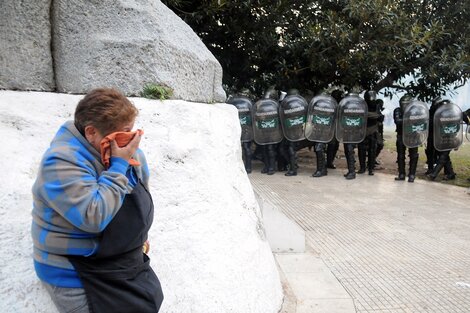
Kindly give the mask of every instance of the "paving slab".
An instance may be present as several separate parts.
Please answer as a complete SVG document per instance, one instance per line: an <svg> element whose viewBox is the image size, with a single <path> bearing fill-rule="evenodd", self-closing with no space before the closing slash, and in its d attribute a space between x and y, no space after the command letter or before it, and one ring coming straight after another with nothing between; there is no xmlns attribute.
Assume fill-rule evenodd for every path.
<svg viewBox="0 0 470 313"><path fill-rule="evenodd" d="M311 313L330 312L341 313L352 313L356 312L353 301L351 297L324 263L320 257L311 253L292 253L286 254L276 253L275 256L284 276L296 298L296 309L292 313L308 312Z"/></svg>
<svg viewBox="0 0 470 313"><path fill-rule="evenodd" d="M298 176L286 177L281 172L270 176L260 173L260 169L255 164L254 171L249 176L254 189L283 211L285 215L297 223L306 232L306 247L316 254L350 299L336 289L328 292L330 284L319 279L324 270L316 269L320 264L314 261L306 266L313 272L302 273L284 272L288 281L303 280L299 283L295 282L292 288L297 297L297 312L335 312L339 309L329 307L330 299L337 299L338 306L350 308L351 298L356 312L470 312L470 196L465 188L441 184L418 179L413 183L394 181L394 176L378 173L373 176L359 174L355 180L344 180L344 170L329 170L327 177L311 178L311 172L299 172ZM312 289L319 289L316 294L303 292ZM282 263L282 256L276 255L278 262ZM285 264L280 266L285 271L289 264ZM311 282L306 283L302 276Z"/></svg>

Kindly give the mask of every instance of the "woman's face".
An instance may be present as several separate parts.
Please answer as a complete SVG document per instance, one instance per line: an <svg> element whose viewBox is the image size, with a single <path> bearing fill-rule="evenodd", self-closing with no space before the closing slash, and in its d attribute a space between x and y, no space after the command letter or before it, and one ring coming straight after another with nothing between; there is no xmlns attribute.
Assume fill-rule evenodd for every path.
<svg viewBox="0 0 470 313"><path fill-rule="evenodd" d="M101 153L101 146L100 144L103 138L112 133L117 132L128 132L132 131L133 127L134 127L135 119L130 122L124 124L107 134L102 134L98 129L91 125L85 127L85 136L88 141L97 151Z"/></svg>

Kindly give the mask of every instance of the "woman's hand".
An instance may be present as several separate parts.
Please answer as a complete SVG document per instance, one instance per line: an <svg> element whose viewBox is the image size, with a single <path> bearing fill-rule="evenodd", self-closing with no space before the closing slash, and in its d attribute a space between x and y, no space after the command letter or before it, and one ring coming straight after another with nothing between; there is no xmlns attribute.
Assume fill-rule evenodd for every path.
<svg viewBox="0 0 470 313"><path fill-rule="evenodd" d="M134 136L132 140L125 146L124 147L120 147L117 145L116 140L114 140L110 142L111 148L111 156L118 157L125 159L127 162L134 155L139 146L140 141L142 136L138 131Z"/></svg>

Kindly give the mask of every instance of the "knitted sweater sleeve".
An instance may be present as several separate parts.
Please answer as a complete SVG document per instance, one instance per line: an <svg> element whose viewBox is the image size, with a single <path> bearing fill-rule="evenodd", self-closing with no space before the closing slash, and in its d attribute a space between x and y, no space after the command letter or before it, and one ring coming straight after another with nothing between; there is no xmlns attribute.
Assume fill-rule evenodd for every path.
<svg viewBox="0 0 470 313"><path fill-rule="evenodd" d="M91 160L91 156L86 154L86 151L64 151L52 148L50 152L45 155L40 171L39 179L33 188L33 192L37 192L41 201L60 215L69 223L83 231L91 233L97 233L103 231L118 211L127 192L128 179L125 174L128 167L128 162L120 158L113 158L109 169L98 173Z"/></svg>

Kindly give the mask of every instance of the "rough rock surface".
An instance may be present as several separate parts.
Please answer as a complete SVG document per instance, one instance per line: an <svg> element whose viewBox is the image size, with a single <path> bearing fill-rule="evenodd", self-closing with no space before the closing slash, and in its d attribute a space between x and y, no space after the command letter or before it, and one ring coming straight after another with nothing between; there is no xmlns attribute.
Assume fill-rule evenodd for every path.
<svg viewBox="0 0 470 313"><path fill-rule="evenodd" d="M53 6L53 46L58 92L85 93L94 87L105 86L115 86L127 94L139 95L145 83L164 84L174 89L174 98L202 102L224 102L225 94L222 88L222 69L219 63L189 26L158 0L115 0L83 1L55 0Z"/></svg>
<svg viewBox="0 0 470 313"><path fill-rule="evenodd" d="M32 90L43 90L50 91L55 89L51 51L51 28L49 16L51 0L0 0L0 89L7 89Z"/></svg>

